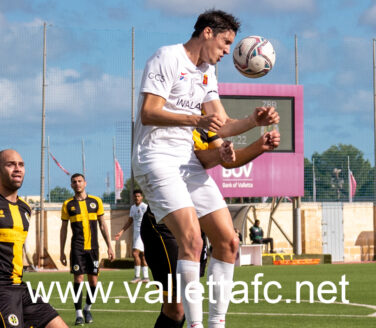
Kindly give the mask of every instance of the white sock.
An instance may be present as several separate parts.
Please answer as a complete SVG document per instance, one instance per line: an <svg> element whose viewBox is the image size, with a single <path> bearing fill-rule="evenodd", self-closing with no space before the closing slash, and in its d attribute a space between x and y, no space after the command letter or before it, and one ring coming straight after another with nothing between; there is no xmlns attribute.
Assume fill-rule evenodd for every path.
<svg viewBox="0 0 376 328"><path fill-rule="evenodd" d="M213 302L209 302L209 309L208 328L221 328L225 327L225 316L227 312L231 295L233 276L234 268L234 264L229 263L221 261L211 257L208 269L208 279L211 275L213 280L217 284L213 286L213 298L216 302L216 304ZM222 283L222 288L218 283L218 281Z"/></svg>
<svg viewBox="0 0 376 328"><path fill-rule="evenodd" d="M140 277L141 266L134 266L135 273L135 277Z"/></svg>
<svg viewBox="0 0 376 328"><path fill-rule="evenodd" d="M181 282L181 294L183 306L187 323L187 327L190 328L193 324L197 328L203 328L202 323L203 318L201 294L198 293L199 289L199 279L200 263L186 260L177 260L177 266L176 273L180 274ZM190 286L189 290L194 291L198 291L195 293L190 292L190 298L195 302L190 302L186 299L185 295L186 285L191 282L197 282L198 284L194 284Z"/></svg>
<svg viewBox="0 0 376 328"><path fill-rule="evenodd" d="M84 309L86 311L90 311L91 309L92 304L88 305L90 304L85 304Z"/></svg>
<svg viewBox="0 0 376 328"><path fill-rule="evenodd" d="M83 317L83 314L82 309L78 309L80 310L76 310L76 318L79 317Z"/></svg>
<svg viewBox="0 0 376 328"><path fill-rule="evenodd" d="M143 278L147 279L149 278L148 273L148 266L142 266L142 268Z"/></svg>

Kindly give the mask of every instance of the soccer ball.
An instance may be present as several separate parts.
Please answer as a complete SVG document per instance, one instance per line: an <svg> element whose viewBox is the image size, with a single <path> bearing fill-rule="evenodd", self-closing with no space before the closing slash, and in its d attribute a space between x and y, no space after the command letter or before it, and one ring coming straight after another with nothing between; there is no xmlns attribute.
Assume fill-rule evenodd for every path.
<svg viewBox="0 0 376 328"><path fill-rule="evenodd" d="M266 39L260 36L249 36L244 38L238 43L234 49L233 54L233 61L236 68L240 73L247 77L252 78L256 78L261 77L265 75L273 68L275 61L276 57L274 49L271 43Z"/></svg>

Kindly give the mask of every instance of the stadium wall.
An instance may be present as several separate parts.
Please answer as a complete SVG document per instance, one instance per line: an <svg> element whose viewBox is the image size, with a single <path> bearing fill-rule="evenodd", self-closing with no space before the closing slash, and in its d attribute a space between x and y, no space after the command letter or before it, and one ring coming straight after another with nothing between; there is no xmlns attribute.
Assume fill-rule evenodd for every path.
<svg viewBox="0 0 376 328"><path fill-rule="evenodd" d="M373 245L373 203L363 203L342 203L344 262L359 262L372 260L374 252ZM322 203L302 203L301 207L302 251L307 254L321 254L323 250L322 225ZM247 205L235 205L239 208L234 208L234 205L229 205L234 220L234 224L243 234L243 243L250 244L249 229L256 218L260 220L266 238L267 234L271 207L269 203ZM132 249L132 240L133 226L126 231L119 241L115 241L114 236L123 226L129 215L129 209L112 209L105 205L105 217L114 250L117 258L131 257ZM48 257L45 262L51 267L59 269L69 269L60 264L60 229L61 225L60 212L60 205L45 209L45 241ZM292 253L292 247L287 239L293 240L292 211L292 203L281 203L273 215L274 221L271 226L270 235L274 240L275 249L288 253ZM27 241L29 251L36 263L36 214L35 210L31 218L29 234ZM107 248L99 230L100 259L107 258ZM69 227L65 251L67 257L69 258L71 231ZM277 225L281 227L287 238L283 234Z"/></svg>

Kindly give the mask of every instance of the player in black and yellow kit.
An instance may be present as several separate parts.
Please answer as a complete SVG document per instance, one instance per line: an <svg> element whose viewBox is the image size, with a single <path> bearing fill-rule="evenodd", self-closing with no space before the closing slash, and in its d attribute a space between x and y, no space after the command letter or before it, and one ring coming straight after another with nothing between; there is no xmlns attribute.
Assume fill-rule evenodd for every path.
<svg viewBox="0 0 376 328"><path fill-rule="evenodd" d="M159 316L155 324L154 328L181 328L184 324L184 311L182 303L177 303L175 298L176 288L176 267L178 256L178 245L173 235L164 223L161 222L157 224L153 214L148 207L147 211L144 215L141 227L141 236L143 240L145 248L145 256L153 275L154 280L161 282L163 286L164 294L164 302ZM211 168L217 165L221 165L226 168L233 168L242 166L256 158L264 152L278 147L280 140L280 134L276 131L267 132L256 141L248 146L240 149L234 150L232 143L228 141L224 141L217 134L198 128L193 131L193 138L196 155L206 169ZM173 302L168 302L168 274L172 275L172 281ZM200 260L200 273L203 277L206 263L206 253L204 248Z"/></svg>
<svg viewBox="0 0 376 328"><path fill-rule="evenodd" d="M25 172L24 163L20 155L15 150L7 149L0 152L0 327L12 327L27 328L31 327L64 328L69 328L54 309L48 304L43 302L40 297L35 304L31 299L27 286L22 282L23 270L23 246L28 232L31 209L28 204L18 197L18 190L21 186L23 182Z"/></svg>
<svg viewBox="0 0 376 328"><path fill-rule="evenodd" d="M60 242L61 246L60 253L60 259L63 265L67 264L66 258L64 250L67 234L67 227L69 220L71 223L72 234L70 259L71 271L74 275L74 289L77 294L80 285L84 280L84 274L87 274L90 287L92 294L94 294L98 279L99 254L98 237L98 225L108 248L108 256L111 261L114 259L114 253L112 249L109 234L104 219L104 211L101 199L95 196L86 194L86 184L85 177L81 174L77 173L72 175L71 180L71 186L75 193L74 197L69 199L64 202L61 215L62 223L60 234ZM90 311L91 307L91 300L87 294L84 310L82 312L82 292L78 301L75 305L76 313L76 325L80 325L93 322L92 316Z"/></svg>

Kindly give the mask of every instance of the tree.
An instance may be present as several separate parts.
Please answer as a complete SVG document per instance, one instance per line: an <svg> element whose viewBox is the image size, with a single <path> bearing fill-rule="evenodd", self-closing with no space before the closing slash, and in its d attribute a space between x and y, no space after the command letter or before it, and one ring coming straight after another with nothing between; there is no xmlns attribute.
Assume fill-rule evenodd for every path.
<svg viewBox="0 0 376 328"><path fill-rule="evenodd" d="M131 178L127 179L123 189L121 193L121 200L117 202L119 203L126 204L130 204L134 202L130 200L132 199L130 197L131 185ZM135 179L134 181L134 189L141 189ZM145 197L144 200L145 202Z"/></svg>
<svg viewBox="0 0 376 328"><path fill-rule="evenodd" d="M110 193L105 192L102 196L102 199L104 203L114 204L115 202L115 192L108 192Z"/></svg>
<svg viewBox="0 0 376 328"><path fill-rule="evenodd" d="M317 201L348 201L349 197L348 192L348 157L350 161L350 168L357 182L357 187L355 196L353 200L369 200L373 194L373 184L370 178L374 172L369 161L364 159L363 154L359 149L351 145L346 145L341 144L332 146L321 154L315 152L312 156L312 162L305 158L305 200L312 200L313 179L312 166L314 161L316 188L316 197Z"/></svg>
<svg viewBox="0 0 376 328"><path fill-rule="evenodd" d="M67 199L73 197L73 192L72 192L66 188L57 186L50 191L50 195L51 199L48 201L53 202L63 202Z"/></svg>

